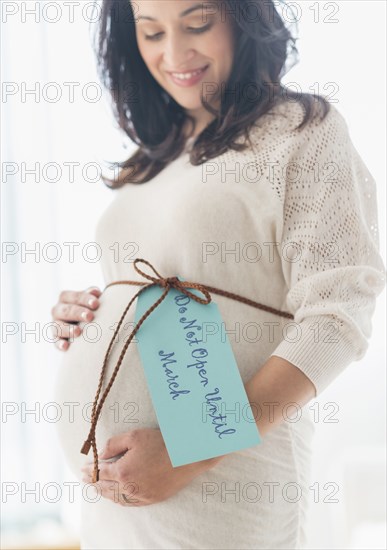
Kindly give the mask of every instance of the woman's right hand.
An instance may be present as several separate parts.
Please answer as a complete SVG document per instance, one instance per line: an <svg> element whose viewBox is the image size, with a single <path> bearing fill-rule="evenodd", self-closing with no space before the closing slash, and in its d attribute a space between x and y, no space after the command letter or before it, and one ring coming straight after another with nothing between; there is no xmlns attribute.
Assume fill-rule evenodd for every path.
<svg viewBox="0 0 387 550"><path fill-rule="evenodd" d="M55 346L62 351L66 351L70 345L69 339L79 336L82 332L79 322L89 322L94 319L94 315L93 311L99 307L100 303L98 299L102 292L98 287L89 287L84 291L75 291L67 290L60 293L58 302L51 310L52 317L57 326L54 334L60 338L55 342Z"/></svg>

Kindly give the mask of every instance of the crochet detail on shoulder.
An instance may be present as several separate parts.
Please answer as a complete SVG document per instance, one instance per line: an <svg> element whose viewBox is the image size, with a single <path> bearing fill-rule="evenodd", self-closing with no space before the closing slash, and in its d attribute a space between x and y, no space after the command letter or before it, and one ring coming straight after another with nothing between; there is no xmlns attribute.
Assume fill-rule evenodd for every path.
<svg viewBox="0 0 387 550"><path fill-rule="evenodd" d="M300 133L299 143L286 167L283 178L284 194L284 237L291 232L298 231L300 238L318 230L320 246L326 252L334 242L341 245L337 250L336 261L320 265L315 262L309 266L309 270L333 268L342 265L356 265L356 259L369 257L379 245L379 237L377 221L376 187L374 179L353 145L346 122L337 109L332 106L322 122L311 121ZM358 256L353 257L356 249Z"/></svg>
<svg viewBox="0 0 387 550"><path fill-rule="evenodd" d="M252 144L258 148L273 140L277 142L282 139L291 137L295 141L303 141L307 138L308 133L312 133L325 123L333 124L333 126L340 127L345 131L347 130L347 125L345 120L337 109L331 103L324 119L323 116L323 107L321 103L316 101L313 108L314 110L312 116L303 128L297 129L304 119L305 111L303 106L299 101L291 100L285 100L277 104L255 122L250 131L250 137Z"/></svg>

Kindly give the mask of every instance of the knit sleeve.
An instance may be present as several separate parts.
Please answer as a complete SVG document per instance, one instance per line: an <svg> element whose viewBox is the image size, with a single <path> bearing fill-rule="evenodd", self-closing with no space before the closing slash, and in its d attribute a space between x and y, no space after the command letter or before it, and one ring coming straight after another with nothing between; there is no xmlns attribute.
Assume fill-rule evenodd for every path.
<svg viewBox="0 0 387 550"><path fill-rule="evenodd" d="M352 362L363 358L367 349L372 330L372 318L377 297L385 287L385 267L379 252L379 238L377 216L377 202L375 181L352 143L345 120L333 105L323 121L308 123L300 135L299 147L288 166L283 197L283 223L281 241L279 248L283 273L287 286L286 307L294 316L294 321L286 322L284 338L271 354L285 359L299 368L314 384L317 396Z"/></svg>

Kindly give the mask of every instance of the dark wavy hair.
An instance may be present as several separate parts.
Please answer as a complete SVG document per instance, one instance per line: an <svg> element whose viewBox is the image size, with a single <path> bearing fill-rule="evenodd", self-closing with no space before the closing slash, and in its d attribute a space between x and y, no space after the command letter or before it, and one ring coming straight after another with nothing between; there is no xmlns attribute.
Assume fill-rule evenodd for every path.
<svg viewBox="0 0 387 550"><path fill-rule="evenodd" d="M303 107L303 119L297 129L301 128L320 111L316 106L322 107L322 119L329 110L329 102L322 96L293 91L281 85L281 77L298 61L297 40L276 9L272 0L220 0L227 5L227 16L231 17L236 39L233 65L228 80L222 87L219 111L215 110L201 94L202 105L216 117L196 138L190 153L191 165L198 165L231 149L238 151L246 149L250 145L234 142L242 133L249 141L249 132L252 126L277 103L284 100L298 101ZM114 115L119 126L138 147L128 160L110 164L120 169L116 179L102 178L105 184L111 188L118 188L127 183L144 183L152 179L183 151L185 144L183 129L188 119L194 124L194 120L156 81L145 64L138 49L135 26L135 14L130 0L102 0L100 19L94 44L97 61L97 70L102 83L111 95ZM250 90L253 85L255 96L252 100L244 90ZM251 13L258 14L251 18Z"/></svg>

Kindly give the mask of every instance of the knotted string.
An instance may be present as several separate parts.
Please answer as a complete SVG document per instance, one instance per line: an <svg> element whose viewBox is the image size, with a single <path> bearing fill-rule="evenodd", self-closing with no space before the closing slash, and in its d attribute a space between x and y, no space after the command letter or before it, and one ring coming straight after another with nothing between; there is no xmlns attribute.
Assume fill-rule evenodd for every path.
<svg viewBox="0 0 387 550"><path fill-rule="evenodd" d="M109 287L118 284L127 284L143 286L132 298L125 309L116 328L105 355L100 375L98 387L94 400L91 418L91 427L87 438L82 446L81 453L87 455L92 445L94 458L94 469L92 479L92 483L99 482L98 455L96 441L96 426L104 403L117 375L126 352L129 345L145 320L162 302L166 297L170 289L174 288L182 292L195 301L205 305L211 302L211 293L222 295L249 305L287 318L294 319L293 315L259 303L236 294L203 284L186 281L181 281L176 277L162 277L148 261L140 258L136 258L133 263L134 269L151 283L136 281L125 280L112 282L105 286L104 292ZM98 400L100 394L107 365L108 358L117 334L124 319L134 300L145 290L156 285L158 285L165 289L163 293L147 311L142 316L136 324L125 344L122 350L110 380L98 405ZM145 273L135 265L140 262L146 264L152 269L156 276ZM199 290L206 298L202 298L189 291L188 288Z"/></svg>

